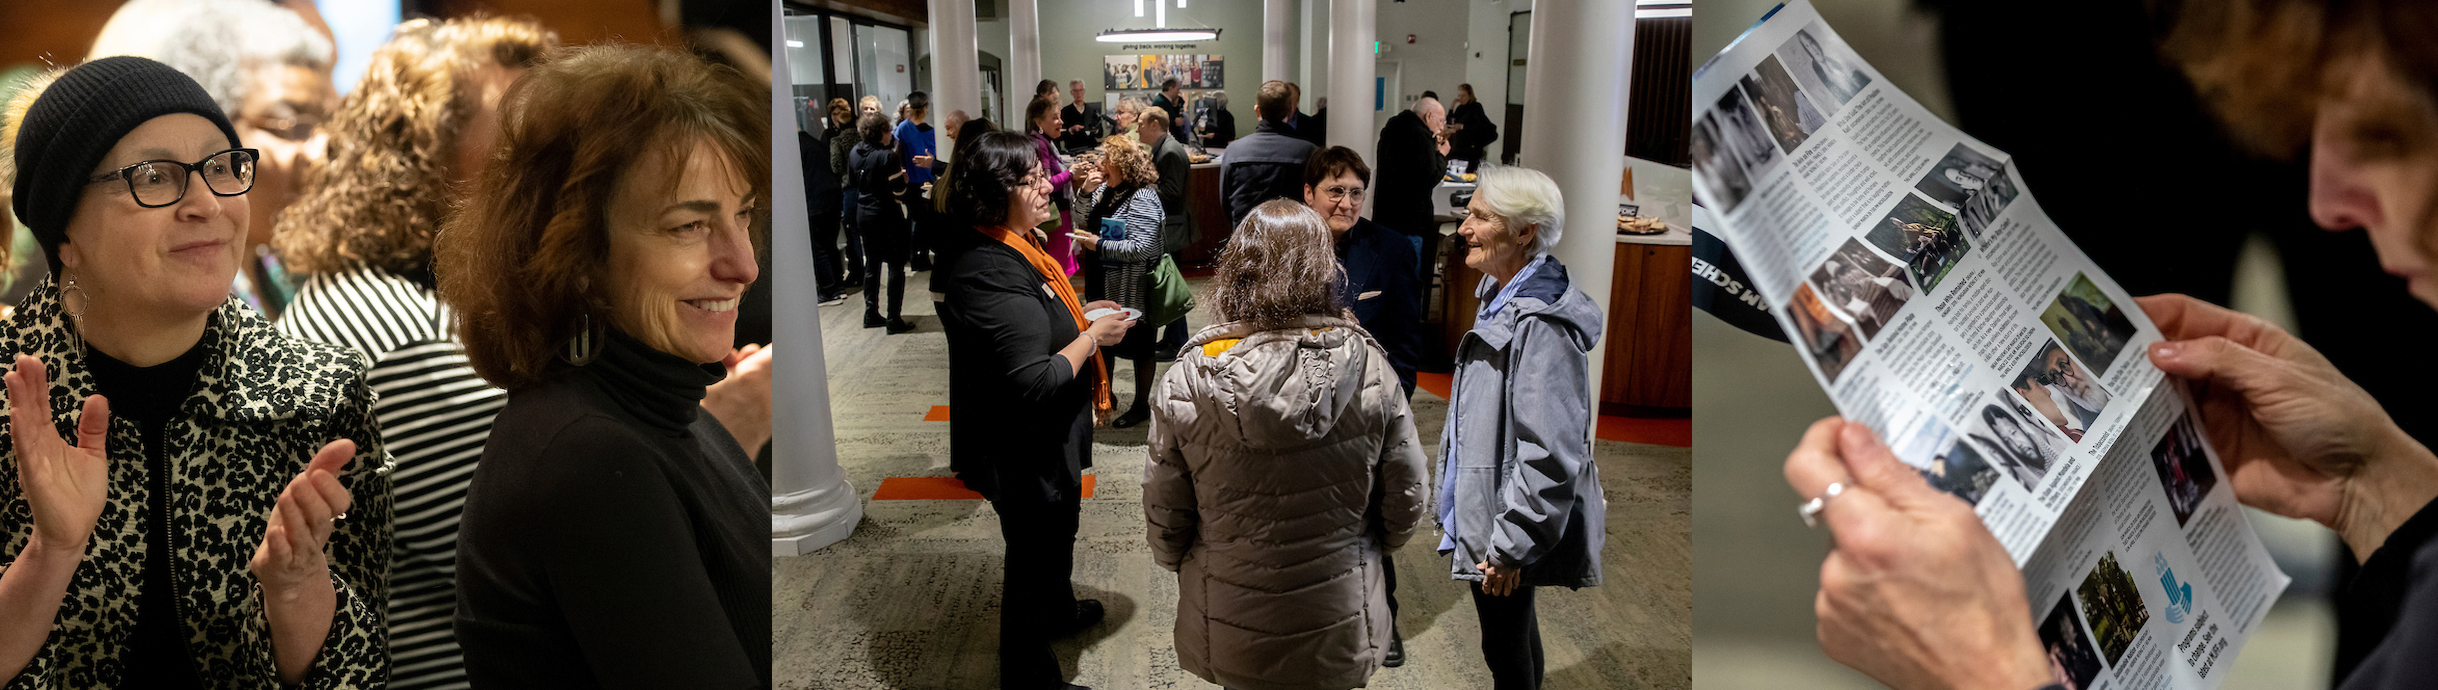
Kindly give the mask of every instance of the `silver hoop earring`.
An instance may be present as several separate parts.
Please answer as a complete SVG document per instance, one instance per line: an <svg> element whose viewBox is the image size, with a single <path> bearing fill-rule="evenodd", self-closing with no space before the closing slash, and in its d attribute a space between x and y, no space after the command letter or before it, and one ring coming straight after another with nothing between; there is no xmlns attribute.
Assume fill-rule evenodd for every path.
<svg viewBox="0 0 2438 690"><path fill-rule="evenodd" d="M64 281L59 290L63 310L73 319L81 319L90 308L89 295L79 284L73 273L63 275ZM79 300L84 302L85 309L67 310L68 296L71 292L75 293Z"/></svg>
<svg viewBox="0 0 2438 690"><path fill-rule="evenodd" d="M576 334L570 339L561 355L562 360L574 366L585 366L598 357L606 339L589 324L589 314L580 314Z"/></svg>

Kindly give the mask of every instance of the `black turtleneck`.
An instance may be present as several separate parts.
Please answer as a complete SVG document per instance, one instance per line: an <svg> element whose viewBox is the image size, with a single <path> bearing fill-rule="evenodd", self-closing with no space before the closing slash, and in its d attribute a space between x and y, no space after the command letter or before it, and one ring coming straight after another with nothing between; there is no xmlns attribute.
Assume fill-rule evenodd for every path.
<svg viewBox="0 0 2438 690"><path fill-rule="evenodd" d="M497 417L468 493L459 540L455 630L465 651L468 676L478 685L506 687L599 687L608 679L633 687L768 688L770 653L769 489L745 451L716 419L699 408L707 386L725 375L720 364L697 365L613 332L594 362L564 369L544 383L510 391L508 404Z"/></svg>
<svg viewBox="0 0 2438 690"><path fill-rule="evenodd" d="M136 422L140 430L138 441L146 469L148 496L143 512L145 559L137 597L137 622L122 660L123 687L164 688L200 688L176 605L178 598L172 571L173 527L169 518L171 460L167 446L167 431L181 404L194 390L212 341L207 327L206 336L186 352L168 362L140 368L88 347L85 362L100 394L107 399L111 416Z"/></svg>

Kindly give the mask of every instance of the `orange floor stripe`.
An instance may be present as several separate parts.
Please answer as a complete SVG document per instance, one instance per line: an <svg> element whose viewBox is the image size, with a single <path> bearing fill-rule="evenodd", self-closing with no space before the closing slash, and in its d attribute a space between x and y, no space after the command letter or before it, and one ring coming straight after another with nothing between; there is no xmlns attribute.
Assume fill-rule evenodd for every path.
<svg viewBox="0 0 2438 690"><path fill-rule="evenodd" d="M1602 415L1594 436L1602 440L1682 447L1691 447L1690 418L1640 418ZM1451 375L1443 373L1417 372L1417 387L1444 399L1451 399Z"/></svg>
<svg viewBox="0 0 2438 690"><path fill-rule="evenodd" d="M982 500L982 495L967 488L956 477L893 477L885 478L871 500ZM1082 478L1083 498L1093 498L1096 493L1095 475L1086 474Z"/></svg>
<svg viewBox="0 0 2438 690"><path fill-rule="evenodd" d="M1625 417L1603 415L1599 417L1595 437L1604 440L1691 448L1692 432L1689 418L1647 418Z"/></svg>
<svg viewBox="0 0 2438 690"><path fill-rule="evenodd" d="M923 420L929 422L946 421L950 421L950 408L947 406L933 406L928 411Z"/></svg>

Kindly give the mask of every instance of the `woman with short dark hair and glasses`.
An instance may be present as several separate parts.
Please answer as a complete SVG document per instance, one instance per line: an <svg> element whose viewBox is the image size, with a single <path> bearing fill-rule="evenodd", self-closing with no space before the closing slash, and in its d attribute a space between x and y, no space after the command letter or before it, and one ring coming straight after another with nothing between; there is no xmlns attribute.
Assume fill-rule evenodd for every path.
<svg viewBox="0 0 2438 690"><path fill-rule="evenodd" d="M1043 248L1032 229L1052 216L1051 190L1032 140L1024 134L1003 131L980 134L954 167L951 207L969 209L970 230L942 233L945 306L943 318L950 349L951 408L969 411L951 421L951 467L962 481L988 499L1000 520L1006 551L999 649L1002 686L1010 689L1068 688L1049 641L1097 623L1105 612L1098 601L1075 599L1071 583L1080 507L1081 471L1089 465L1092 430L1111 410L1108 367L1098 350L1118 343L1131 324L1109 301L1081 302L1058 261Z"/></svg>
<svg viewBox="0 0 2438 690"><path fill-rule="evenodd" d="M360 353L283 336L227 290L242 258L256 157L208 95L185 75L150 59L114 56L69 69L13 112L14 209L32 231L55 277L30 293L0 330L0 347L15 355L6 380L10 410L0 442L0 683L16 687L368 687L388 677L383 622L391 541L390 478Z"/></svg>

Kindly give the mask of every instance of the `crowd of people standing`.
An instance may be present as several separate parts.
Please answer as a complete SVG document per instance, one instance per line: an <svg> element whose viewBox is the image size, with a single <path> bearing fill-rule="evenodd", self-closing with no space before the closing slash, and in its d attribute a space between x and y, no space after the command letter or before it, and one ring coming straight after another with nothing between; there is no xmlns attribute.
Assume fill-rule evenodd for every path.
<svg viewBox="0 0 2438 690"><path fill-rule="evenodd" d="M1543 673L1533 595L1538 587L1599 585L1605 502L1590 451L1589 351L1602 332L1602 313L1549 252L1565 227L1557 184L1532 169L1487 166L1456 235L1464 263L1483 273L1475 324L1452 355L1438 356L1423 328L1422 289L1432 274L1418 238L1439 235L1426 196L1458 144L1478 153L1488 140L1456 137L1435 97L1398 116L1381 138L1378 205L1386 219L1363 217L1376 171L1357 150L1322 146L1321 117L1300 112L1295 85L1269 81L1258 90L1253 133L1228 139L1219 167L1230 228L1203 297L1218 322L1192 330L1164 276L1204 231L1192 221L1185 99L1170 85L1148 102L1123 97L1105 118L1076 81L1062 104L1057 81L1041 81L1017 128L952 115L953 165L941 170L917 159L877 112L863 114L861 137L834 171L838 194L901 204L936 255L931 283L949 348L952 472L992 505L1006 547L998 660L1004 688L1072 688L1050 644L1100 624L1107 608L1074 592L1076 536L1096 429L1150 425L1143 503L1155 563L1179 574L1175 646L1183 669L1228 688L1357 687L1405 658L1397 623L1395 551L1434 515L1450 579L1467 582L1483 624L1482 655L1498 688L1537 688ZM1422 369L1455 371L1438 457L1428 457L1408 404ZM897 232L898 216L859 212L866 273L898 270L872 248L879 232ZM1133 360L1132 391L1115 390L1117 360ZM828 108L833 138L851 115L840 100ZM938 175L928 200L907 180Z"/></svg>

